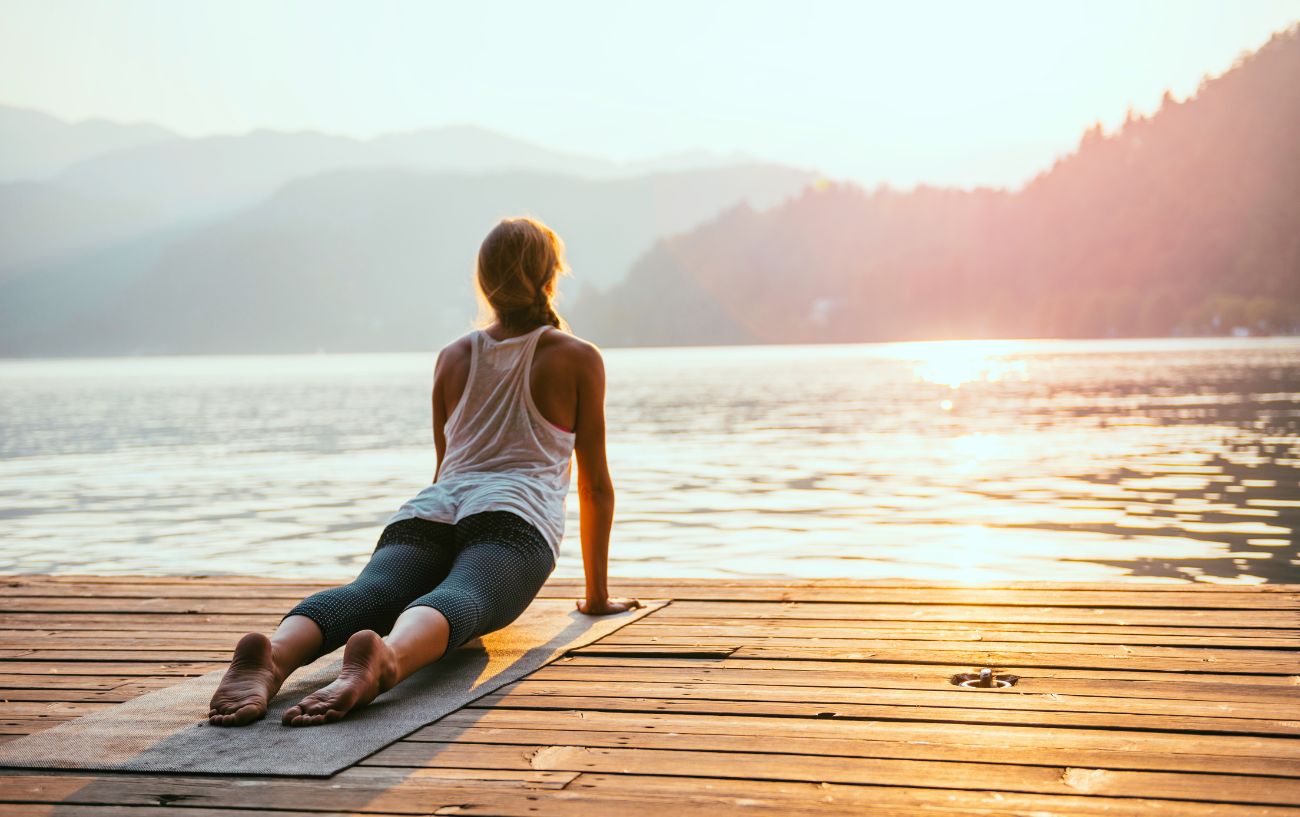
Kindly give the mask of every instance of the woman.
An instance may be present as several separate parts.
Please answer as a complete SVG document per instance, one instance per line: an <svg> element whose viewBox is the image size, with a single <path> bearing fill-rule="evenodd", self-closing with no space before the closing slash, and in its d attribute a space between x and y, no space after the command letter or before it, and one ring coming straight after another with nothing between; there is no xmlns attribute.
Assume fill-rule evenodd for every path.
<svg viewBox="0 0 1300 817"><path fill-rule="evenodd" d="M549 227L531 218L501 220L481 244L476 271L477 292L495 320L443 348L436 362L432 397L433 431L438 460L433 482L390 517L366 566L352 583L312 594L286 614L271 639L257 632L243 636L211 702L209 723L231 727L259 720L288 674L343 645L343 665L337 679L285 711L282 724L303 726L334 722L473 638L506 626L525 610L554 568L564 530L571 457L577 453L582 549L586 573L586 599L576 603L584 614L605 615L643 606L637 599L607 597L606 566L615 497L605 456L603 359L595 346L572 335L553 307L557 276L568 272L562 241Z"/></svg>

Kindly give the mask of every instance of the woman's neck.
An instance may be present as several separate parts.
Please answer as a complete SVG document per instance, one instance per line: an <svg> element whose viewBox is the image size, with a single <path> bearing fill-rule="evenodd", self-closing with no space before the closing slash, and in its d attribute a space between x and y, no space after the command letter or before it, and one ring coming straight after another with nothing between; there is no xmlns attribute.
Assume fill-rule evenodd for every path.
<svg viewBox="0 0 1300 817"><path fill-rule="evenodd" d="M506 340L510 338L521 336L537 329L540 324L531 327L523 328L506 325L497 320L484 329L494 340Z"/></svg>

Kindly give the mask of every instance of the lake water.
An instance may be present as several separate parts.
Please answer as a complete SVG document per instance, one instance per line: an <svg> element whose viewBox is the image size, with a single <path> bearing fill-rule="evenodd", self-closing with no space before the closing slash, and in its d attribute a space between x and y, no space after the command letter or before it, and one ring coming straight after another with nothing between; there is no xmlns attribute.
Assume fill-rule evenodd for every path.
<svg viewBox="0 0 1300 817"><path fill-rule="evenodd" d="M1300 582L1300 339L1239 339L978 342L606 350L608 449L618 502L609 563L611 576L911 578L953 580ZM0 361L0 573L241 574L347 579L363 566L388 515L431 480L436 464L430 425L432 355L329 355ZM557 576L582 575L577 492L573 492Z"/></svg>

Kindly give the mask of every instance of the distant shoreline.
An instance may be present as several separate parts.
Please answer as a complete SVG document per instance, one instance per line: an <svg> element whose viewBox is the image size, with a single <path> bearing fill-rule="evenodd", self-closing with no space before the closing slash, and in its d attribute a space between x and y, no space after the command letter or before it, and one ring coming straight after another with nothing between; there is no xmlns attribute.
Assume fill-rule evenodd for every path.
<svg viewBox="0 0 1300 817"><path fill-rule="evenodd" d="M1113 344L1122 348L1147 345L1176 347L1183 344L1211 346L1270 345L1289 346L1291 341L1300 344L1300 335L1199 335L1166 337L1044 338L984 338L839 342L803 342L781 343L651 345L637 346L600 346L603 352L766 349L896 347L921 349L945 344L1006 347L1001 350L988 350L986 354L1012 354L1019 351L1031 351L1024 346L1040 344L1056 347L1042 351L1063 351L1071 345ZM280 357L317 358L404 356L435 354L442 345L420 349L368 350L341 350L238 352L167 352L128 354L0 356L0 363L100 361L138 361L180 359L246 359ZM447 337L443 344L455 338Z"/></svg>

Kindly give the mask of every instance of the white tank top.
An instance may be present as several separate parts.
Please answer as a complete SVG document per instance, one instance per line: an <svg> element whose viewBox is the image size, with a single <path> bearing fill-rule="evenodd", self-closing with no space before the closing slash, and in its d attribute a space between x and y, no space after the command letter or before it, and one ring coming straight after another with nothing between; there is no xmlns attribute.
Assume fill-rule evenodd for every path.
<svg viewBox="0 0 1300 817"><path fill-rule="evenodd" d="M532 398L529 379L535 349L542 332L554 327L543 325L526 334L498 341L481 330L471 331L471 362L465 387L458 404L445 423L446 452L436 480L403 505L387 523L414 517L449 523L482 511L499 510L512 511L534 525L548 541L557 560L564 530L575 435L551 423L539 411Z"/></svg>

